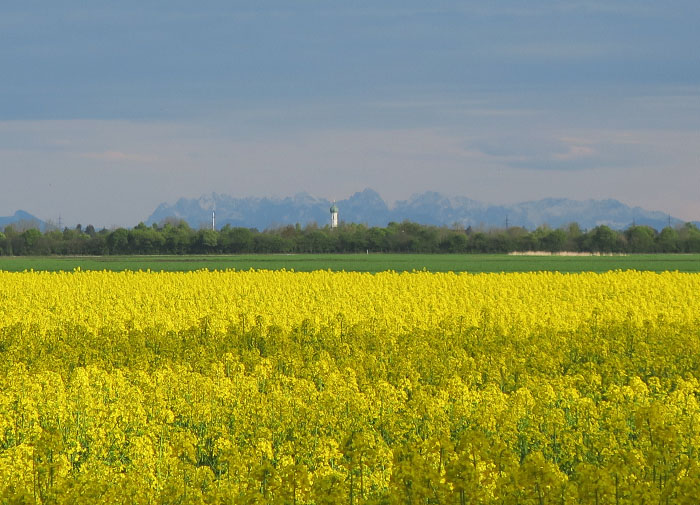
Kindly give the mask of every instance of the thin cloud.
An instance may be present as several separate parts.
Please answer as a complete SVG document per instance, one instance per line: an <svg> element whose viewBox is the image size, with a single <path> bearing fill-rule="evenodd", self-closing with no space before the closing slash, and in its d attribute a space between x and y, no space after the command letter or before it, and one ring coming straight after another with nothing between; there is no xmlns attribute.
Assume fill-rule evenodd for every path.
<svg viewBox="0 0 700 505"><path fill-rule="evenodd" d="M131 153L127 153L120 151L109 150L111 151L83 153L79 155L82 158L101 161L114 162L128 162L149 163L158 161L159 157Z"/></svg>
<svg viewBox="0 0 700 505"><path fill-rule="evenodd" d="M574 146L569 146L569 150L564 153L556 153L552 155L552 159L558 161L564 161L579 160L583 158L589 158L595 155L596 151L592 148L588 146L572 145Z"/></svg>
<svg viewBox="0 0 700 505"><path fill-rule="evenodd" d="M492 142L477 144L477 149L484 155L496 161L511 167L545 170L579 170L599 167L605 164L605 161L591 141L584 138L572 138L568 137L556 139L546 138L521 138L505 138L498 142Z"/></svg>
<svg viewBox="0 0 700 505"><path fill-rule="evenodd" d="M480 54L491 57L510 57L520 60L527 60L531 59L549 61L594 60L604 58L619 57L633 54L638 50L634 47L622 44L580 43L575 44L542 42L540 43L519 43L507 44L480 49Z"/></svg>

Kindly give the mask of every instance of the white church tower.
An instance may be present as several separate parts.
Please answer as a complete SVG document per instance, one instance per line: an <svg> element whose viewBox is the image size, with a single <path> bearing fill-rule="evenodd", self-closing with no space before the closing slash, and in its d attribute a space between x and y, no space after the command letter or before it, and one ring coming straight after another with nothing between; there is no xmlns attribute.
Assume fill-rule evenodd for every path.
<svg viewBox="0 0 700 505"><path fill-rule="evenodd" d="M331 222L331 229L337 228L338 224L338 208L335 204L335 201L331 207L330 206Z"/></svg>

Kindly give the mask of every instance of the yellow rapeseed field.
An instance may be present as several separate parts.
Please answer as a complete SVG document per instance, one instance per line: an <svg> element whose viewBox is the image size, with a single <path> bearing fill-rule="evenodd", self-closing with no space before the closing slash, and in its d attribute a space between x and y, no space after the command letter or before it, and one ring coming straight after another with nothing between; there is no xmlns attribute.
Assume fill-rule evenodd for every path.
<svg viewBox="0 0 700 505"><path fill-rule="evenodd" d="M700 274L625 272L566 274L351 273L268 271L183 272L66 272L0 273L0 500L4 503L48 503L501 504L697 504L700 489Z"/></svg>

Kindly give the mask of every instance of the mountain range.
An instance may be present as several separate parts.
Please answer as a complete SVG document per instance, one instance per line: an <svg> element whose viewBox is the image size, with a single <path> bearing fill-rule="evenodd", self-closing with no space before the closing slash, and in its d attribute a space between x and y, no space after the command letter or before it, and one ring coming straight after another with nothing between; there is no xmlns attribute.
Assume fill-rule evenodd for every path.
<svg viewBox="0 0 700 505"><path fill-rule="evenodd" d="M11 216L0 216L0 231L11 224L18 230L24 230L30 228L37 228L43 231L46 227L46 223L38 218L27 212L22 210L18 210Z"/></svg>
<svg viewBox="0 0 700 505"><path fill-rule="evenodd" d="M414 195L390 206L375 190L367 189L337 202L340 221L362 223L372 226L385 226L392 221L398 222L406 220L428 225L475 227L503 227L507 224L532 229L545 225L556 229L576 221L585 230L604 224L614 229L623 229L633 224L650 226L658 230L668 225L683 224L683 220L671 217L667 213L629 206L615 199L578 201L562 198L551 198L508 205L493 205L462 197L449 197L437 192L430 191ZM215 208L217 229L226 226L256 228L260 230L298 223L302 225L316 223L322 226L329 223L331 201L302 193L283 198L259 197L235 198L231 196L213 193L197 198L180 198L175 204L161 203L147 220L145 224L160 223L172 218L185 220L191 227L211 227L211 214Z"/></svg>

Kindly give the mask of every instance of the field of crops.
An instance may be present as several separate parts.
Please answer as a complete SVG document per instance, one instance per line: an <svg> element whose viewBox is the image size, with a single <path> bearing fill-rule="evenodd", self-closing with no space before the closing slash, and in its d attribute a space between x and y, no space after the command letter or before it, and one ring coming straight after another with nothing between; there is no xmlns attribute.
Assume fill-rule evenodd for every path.
<svg viewBox="0 0 700 505"><path fill-rule="evenodd" d="M380 254L258 254L236 255L169 255L83 256L0 256L0 270L20 272L26 270L59 271L71 271L75 269L120 271L125 270L179 271L236 269L241 270L257 269L274 270L282 269L309 272L319 270L372 272L427 270L433 272L519 272L542 271L575 272L604 272L614 270L626 270L700 272L700 254L644 254L605 256L588 255L574 256L561 255L541 256L496 254Z"/></svg>
<svg viewBox="0 0 700 505"><path fill-rule="evenodd" d="M353 273L268 271L173 272L0 272L0 495L4 503L454 504L696 504L700 491L700 274L650 272L465 274L416 272Z"/></svg>

